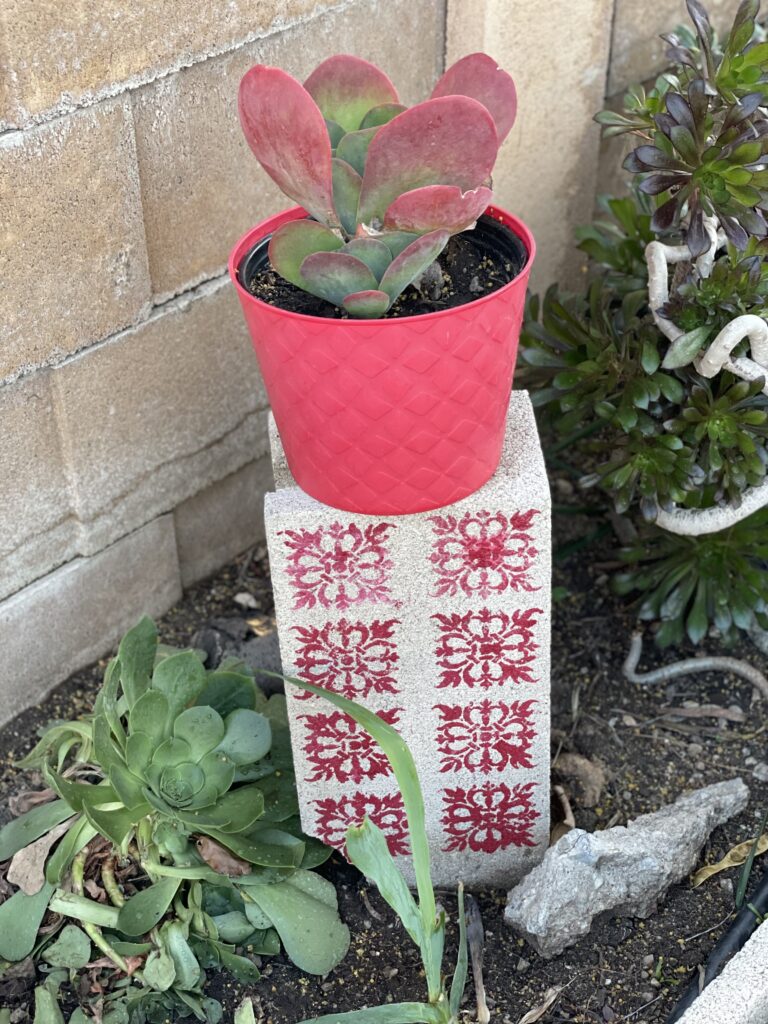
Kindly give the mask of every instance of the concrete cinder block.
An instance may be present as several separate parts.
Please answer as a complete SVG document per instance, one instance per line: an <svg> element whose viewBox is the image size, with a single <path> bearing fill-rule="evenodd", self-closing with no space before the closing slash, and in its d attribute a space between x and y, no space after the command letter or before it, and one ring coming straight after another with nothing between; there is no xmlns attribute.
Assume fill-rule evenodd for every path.
<svg viewBox="0 0 768 1024"><path fill-rule="evenodd" d="M275 31L333 5L340 6L339 0L259 0L258 4L244 0L201 0L189 5L177 0L136 0L131 4L120 0L103 0L96 6L87 0L61 4L45 0L4 0L0 16L12 45L12 75L8 76L13 98L6 115L9 125L18 126L49 112L62 112L147 81L233 47L238 43Z"/></svg>
<svg viewBox="0 0 768 1024"><path fill-rule="evenodd" d="M644 0L615 0L610 63L607 94L611 96L634 84L650 79L668 66L669 62L665 55L667 44L660 38L660 34L671 32L680 25L692 27L683 0L658 0L651 4ZM709 0L706 7L713 25L719 33L728 32L738 5L731 0Z"/></svg>
<svg viewBox="0 0 768 1024"><path fill-rule="evenodd" d="M237 114L236 101L240 78L255 62L278 65L303 80L320 61L336 52L348 52L373 60L389 73L408 103L428 96L441 68L443 40L442 0L387 0L387 4L361 0L244 47L231 54L194 66L137 92L133 98L147 240L154 294L162 300L223 270L233 243L250 227L268 215L291 205L259 166L244 141ZM419 39L419 47L403 48L402 38Z"/></svg>
<svg viewBox="0 0 768 1024"><path fill-rule="evenodd" d="M0 293L0 381L60 359L132 323L148 305L150 293L130 109L126 101L112 101L24 132L10 132L0 137L0 273L3 283Z"/></svg>
<svg viewBox="0 0 768 1024"><path fill-rule="evenodd" d="M63 458L56 427L49 371L40 371L12 384L0 385L0 547L0 599L17 590L36 577L69 560L76 553L77 525L73 518Z"/></svg>
<svg viewBox="0 0 768 1024"><path fill-rule="evenodd" d="M54 371L60 425L76 515L81 525L80 552L89 554L232 473L267 451L266 397L236 296L228 279L220 279L169 305L138 327L122 333L76 357Z"/></svg>
<svg viewBox="0 0 768 1024"><path fill-rule="evenodd" d="M174 518L182 582L185 588L210 575L220 567L264 538L263 509L263 496L274 485L270 458L265 455L182 503L174 510Z"/></svg>
<svg viewBox="0 0 768 1024"><path fill-rule="evenodd" d="M531 405L526 392L512 395L504 453L495 477L475 494L442 510L386 519L343 512L318 503L288 481L277 459L278 490L265 498L265 513L283 670L362 702L399 730L414 755L424 791L433 876L438 885L501 885L521 877L543 856L549 841L549 762L550 494ZM413 881L402 803L385 757L351 720L321 699L287 688L303 829L341 848L347 827L367 814L383 829L408 878Z"/></svg>
<svg viewBox="0 0 768 1024"><path fill-rule="evenodd" d="M591 118L602 107L609 50L612 0L577 0L559 5L550 19L544 14L540 0L518 0L511 12L508 0L448 0L447 64L474 50L485 50L514 77L518 92L518 119L501 151L494 172L495 202L521 217L531 228L537 241L538 253L532 272L532 288L540 290L555 281L573 287L579 280L586 260L573 243L573 228L592 219L600 131ZM546 21L546 58L542 59L543 17Z"/></svg>
<svg viewBox="0 0 768 1024"><path fill-rule="evenodd" d="M76 559L0 603L0 724L41 699L59 682L112 649L122 634L144 614L161 615L182 595L172 517L164 515L91 558Z"/></svg>

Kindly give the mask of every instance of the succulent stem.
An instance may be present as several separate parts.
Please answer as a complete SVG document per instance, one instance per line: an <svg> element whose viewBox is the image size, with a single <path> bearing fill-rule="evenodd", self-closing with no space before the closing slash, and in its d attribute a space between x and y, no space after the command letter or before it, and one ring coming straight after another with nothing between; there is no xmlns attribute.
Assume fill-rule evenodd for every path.
<svg viewBox="0 0 768 1024"><path fill-rule="evenodd" d="M104 888L114 906L121 907L125 904L125 899L120 889L115 876L115 858L111 857L104 862L102 869L101 875Z"/></svg>

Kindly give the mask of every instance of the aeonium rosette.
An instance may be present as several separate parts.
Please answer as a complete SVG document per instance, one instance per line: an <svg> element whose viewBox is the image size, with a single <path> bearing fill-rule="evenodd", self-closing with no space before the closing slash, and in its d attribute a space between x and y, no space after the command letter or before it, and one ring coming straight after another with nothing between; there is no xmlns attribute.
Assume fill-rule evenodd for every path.
<svg viewBox="0 0 768 1024"><path fill-rule="evenodd" d="M476 53L460 59L439 79L430 99L407 109L389 78L373 64L351 55L337 55L321 63L303 84L281 69L258 64L242 78L239 96L240 119L246 139L260 163L285 194L302 206L311 217L283 224L269 242L269 258L274 269L290 283L363 319L383 316L406 287L420 278L441 253L451 236L472 227L491 201L491 174L499 148L516 120L516 93L513 79L486 54Z"/></svg>

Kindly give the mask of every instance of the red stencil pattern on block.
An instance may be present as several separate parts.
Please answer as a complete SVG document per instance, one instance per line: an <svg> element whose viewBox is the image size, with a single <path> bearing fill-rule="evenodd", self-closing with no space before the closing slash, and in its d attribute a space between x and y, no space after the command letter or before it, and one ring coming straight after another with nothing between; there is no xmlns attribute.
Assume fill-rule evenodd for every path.
<svg viewBox="0 0 768 1024"><path fill-rule="evenodd" d="M540 814L533 805L533 782L511 786L487 782L467 789L459 787L445 790L443 796L445 810L442 821L449 842L443 847L444 852L465 851L492 853L513 846L536 846L532 836L532 828Z"/></svg>
<svg viewBox="0 0 768 1024"><path fill-rule="evenodd" d="M531 744L536 734L532 719L534 700L506 703L485 699L471 706L435 705L441 716L437 734L438 748L441 758L441 772L463 771L488 773L509 769L534 767L531 761Z"/></svg>
<svg viewBox="0 0 768 1024"><path fill-rule="evenodd" d="M399 658L394 637L394 627L398 624L397 620L375 620L369 624L343 619L335 623L330 622L320 627L292 626L299 640L296 662L296 673L307 681L351 699L368 698L371 694L398 693L395 676ZM311 699L312 694L298 692L293 695L300 700Z"/></svg>
<svg viewBox="0 0 768 1024"><path fill-rule="evenodd" d="M401 795L397 793L381 796L359 792L347 797L319 799L315 801L317 834L323 842L345 852L346 833L349 827L359 825L366 816L384 832L390 852L394 855L409 853L407 821Z"/></svg>
<svg viewBox="0 0 768 1024"><path fill-rule="evenodd" d="M538 554L532 533L534 517L539 514L536 509L510 515L481 511L476 513L468 512L460 519L452 515L429 517L436 537L430 559L438 578L433 596L456 596L460 591L467 595L477 594L483 597L508 590L529 592L538 589L529 580L529 572Z"/></svg>
<svg viewBox="0 0 768 1024"><path fill-rule="evenodd" d="M312 608L319 604L324 608L334 607L343 610L363 602L393 604L390 588L392 563L386 544L389 531L395 528L392 523L366 524L362 529L354 523L343 524L336 522L313 531L307 529L282 531L288 551L288 574L292 582L295 596L295 609Z"/></svg>
<svg viewBox="0 0 768 1024"><path fill-rule="evenodd" d="M437 614L432 617L439 624L440 636L436 648L436 654L441 673L438 688L466 686L488 689L508 683L535 683L534 664L538 646L534 641L534 629L542 609L535 608L523 610L518 609L510 613L482 609L478 612Z"/></svg>
<svg viewBox="0 0 768 1024"><path fill-rule="evenodd" d="M308 739L304 747L305 753L313 769L311 774L306 776L306 781L312 782L333 780L343 783L349 781L359 784L368 779L391 774L391 767L387 758L379 746L366 730L348 715L340 711L328 713L322 712L299 716L306 721ZM400 709L377 712L378 717L390 725L397 726Z"/></svg>

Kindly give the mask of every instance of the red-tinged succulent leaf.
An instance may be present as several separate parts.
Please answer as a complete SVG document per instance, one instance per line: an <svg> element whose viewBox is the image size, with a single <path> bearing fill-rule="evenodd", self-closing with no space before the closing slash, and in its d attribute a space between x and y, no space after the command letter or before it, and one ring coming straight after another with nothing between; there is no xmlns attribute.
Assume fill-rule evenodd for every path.
<svg viewBox="0 0 768 1024"><path fill-rule="evenodd" d="M353 235L357 228L356 216L362 182L362 178L352 166L343 159L335 157L332 161L333 190L334 204L344 229L348 234Z"/></svg>
<svg viewBox="0 0 768 1024"><path fill-rule="evenodd" d="M337 147L336 155L348 163L362 176L364 173L368 151L372 141L380 129L377 125L369 128L347 133Z"/></svg>
<svg viewBox="0 0 768 1024"><path fill-rule="evenodd" d="M398 103L397 91L387 75L370 62L350 55L336 55L321 63L305 81L304 87L314 99L325 117L337 122L348 132L358 129L366 113L373 107L388 103Z"/></svg>
<svg viewBox="0 0 768 1024"><path fill-rule="evenodd" d="M450 233L445 230L437 230L419 237L406 248L393 261L380 282L380 288L387 293L392 301L432 263L442 251L450 237Z"/></svg>
<svg viewBox="0 0 768 1024"><path fill-rule="evenodd" d="M386 103L373 108L367 112L359 128L363 129L371 127L377 127L387 123L400 113L408 109L405 105L397 103Z"/></svg>
<svg viewBox="0 0 768 1024"><path fill-rule="evenodd" d="M377 130L368 150L358 213L358 222L369 224L383 220L385 212L398 196L407 191L435 184L454 185L465 191L478 188L490 175L498 150L498 140L493 119L485 107L476 100L465 96L451 96L431 99L410 108Z"/></svg>
<svg viewBox="0 0 768 1024"><path fill-rule="evenodd" d="M390 305L389 296L384 292L377 290L365 290L346 296L343 303L344 308L354 317L365 319L371 319L381 317L388 309Z"/></svg>
<svg viewBox="0 0 768 1024"><path fill-rule="evenodd" d="M484 186L463 193L457 186L443 185L433 185L412 190L401 195L388 207L384 219L384 229L422 234L439 229L444 229L454 234L470 228L488 206L492 197L492 191Z"/></svg>
<svg viewBox="0 0 768 1024"><path fill-rule="evenodd" d="M419 237L417 234L402 232L390 231L378 235L379 240L386 244L392 255L393 259L399 255L404 249Z"/></svg>
<svg viewBox="0 0 768 1024"><path fill-rule="evenodd" d="M378 290L378 283L367 265L356 257L339 252L316 252L306 257L301 266L301 274L306 283L306 289L341 308L345 296L359 291Z"/></svg>
<svg viewBox="0 0 768 1024"><path fill-rule="evenodd" d="M302 264L306 257L314 252L339 250L344 242L329 229L314 221L303 219L288 222L276 230L269 243L268 253L271 264L282 277L298 287L305 289L306 285L300 270Z"/></svg>
<svg viewBox="0 0 768 1024"><path fill-rule="evenodd" d="M342 252L356 257L364 262L372 272L377 281L380 280L393 260L393 256L390 250L384 242L376 238L355 238L345 245Z"/></svg>
<svg viewBox="0 0 768 1024"><path fill-rule="evenodd" d="M515 122L517 107L516 89L512 77L497 65L491 57L484 53L473 53L459 60L446 70L432 91L432 97L441 97L451 95L464 95L474 98L486 107L494 120L500 145L504 140Z"/></svg>
<svg viewBox="0 0 768 1024"><path fill-rule="evenodd" d="M265 170L286 195L298 203L318 220L333 227L338 223L333 204L330 141L323 116L311 97L299 82L281 69L258 65L249 70L241 80L239 92L239 111L241 124L248 144Z"/></svg>
<svg viewBox="0 0 768 1024"><path fill-rule="evenodd" d="M334 151L345 134L344 129L334 121L325 118L325 122L328 133L332 151Z"/></svg>

